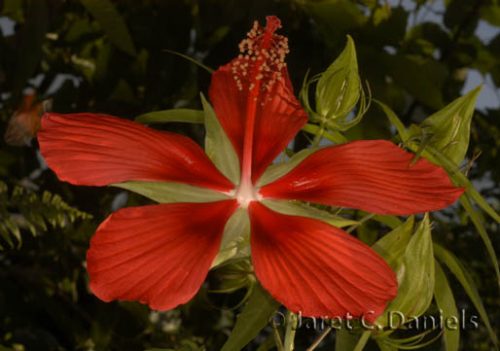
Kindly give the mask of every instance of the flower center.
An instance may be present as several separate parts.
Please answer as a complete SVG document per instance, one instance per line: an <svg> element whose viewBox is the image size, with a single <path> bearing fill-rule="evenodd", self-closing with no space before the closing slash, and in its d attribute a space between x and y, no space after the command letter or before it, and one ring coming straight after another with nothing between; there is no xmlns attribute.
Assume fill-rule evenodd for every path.
<svg viewBox="0 0 500 351"><path fill-rule="evenodd" d="M239 204L243 208L247 208L249 204L253 201L259 201L262 199L262 195L258 193L258 189L253 186L250 182L245 182L240 185L236 190L235 197Z"/></svg>

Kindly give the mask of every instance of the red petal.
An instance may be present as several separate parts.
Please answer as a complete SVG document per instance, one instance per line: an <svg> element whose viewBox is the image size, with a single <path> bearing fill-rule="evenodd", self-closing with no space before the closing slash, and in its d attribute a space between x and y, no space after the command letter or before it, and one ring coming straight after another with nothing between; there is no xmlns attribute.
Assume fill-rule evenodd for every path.
<svg viewBox="0 0 500 351"><path fill-rule="evenodd" d="M94 294L104 301L119 300L136 300L147 304L152 308L158 310L168 310L190 300L200 288L219 249L224 225L237 206L234 200L209 203L189 203L166 204L127 208L118 211L110 216L101 224L91 242L87 257L87 266L90 277L90 287Z"/></svg>
<svg viewBox="0 0 500 351"><path fill-rule="evenodd" d="M257 277L264 287L279 301L292 311L310 317L345 317L350 315L354 317L365 316L368 321L373 322L383 311L388 302L397 295L397 283L395 275L386 262L365 244L341 230L319 221L309 218L279 214L254 201L250 206L252 260Z"/></svg>
<svg viewBox="0 0 500 351"><path fill-rule="evenodd" d="M286 146L307 121L307 116L294 95L284 62L277 64L279 53L273 51L282 49L284 37L273 34L279 26L279 19L269 16L267 28L257 30L262 34L248 38L257 50L253 50L253 56L247 52L220 68L213 74L209 93L214 109L221 124L236 150L243 165L243 174L245 171L244 158L250 158L252 165L251 169L253 182L257 180L266 168ZM258 56L257 52L271 52L268 58ZM250 139L249 150L245 149L245 139ZM267 70L260 69L265 66Z"/></svg>
<svg viewBox="0 0 500 351"><path fill-rule="evenodd" d="M54 170L60 179L79 185L91 185L98 186L132 180L155 181L175 181L225 191L235 187L215 167L197 144L185 136L167 132L160 132L127 120L109 116L83 113L62 115L50 113L42 117L42 128L38 135L41 152L50 168Z"/></svg>
<svg viewBox="0 0 500 351"><path fill-rule="evenodd" d="M371 141L358 141L322 149L309 156L290 172L271 184L264 186L259 192L265 197L302 200L329 205L361 209L372 213L404 215L442 209L456 201L463 191L452 184L446 172L441 168L421 158L413 165L412 161L415 155L405 151L388 141L375 140Z"/></svg>

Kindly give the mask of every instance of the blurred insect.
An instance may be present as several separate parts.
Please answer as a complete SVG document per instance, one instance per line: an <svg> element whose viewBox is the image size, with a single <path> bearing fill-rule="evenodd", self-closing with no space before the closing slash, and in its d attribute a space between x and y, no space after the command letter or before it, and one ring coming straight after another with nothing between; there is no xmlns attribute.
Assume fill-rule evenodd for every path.
<svg viewBox="0 0 500 351"><path fill-rule="evenodd" d="M24 96L20 107L12 116L9 121L4 137L5 142L9 145L16 146L29 146L31 142L32 138L34 138L40 126L41 115L45 112L51 109L52 101L51 99L40 101L36 100L36 93L32 92Z"/></svg>

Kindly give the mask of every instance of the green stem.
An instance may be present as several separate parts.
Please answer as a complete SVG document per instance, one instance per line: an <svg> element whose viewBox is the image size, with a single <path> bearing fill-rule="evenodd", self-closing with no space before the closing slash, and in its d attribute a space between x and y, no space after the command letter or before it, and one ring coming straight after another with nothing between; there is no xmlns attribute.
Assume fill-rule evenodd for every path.
<svg viewBox="0 0 500 351"><path fill-rule="evenodd" d="M361 336L353 351L362 351L366 345L371 335L371 332L369 331L365 331Z"/></svg>
<svg viewBox="0 0 500 351"><path fill-rule="evenodd" d="M297 324L297 316L291 312L289 311L287 312L286 321L286 327L284 345L284 351L293 351L294 349L294 340L296 332Z"/></svg>

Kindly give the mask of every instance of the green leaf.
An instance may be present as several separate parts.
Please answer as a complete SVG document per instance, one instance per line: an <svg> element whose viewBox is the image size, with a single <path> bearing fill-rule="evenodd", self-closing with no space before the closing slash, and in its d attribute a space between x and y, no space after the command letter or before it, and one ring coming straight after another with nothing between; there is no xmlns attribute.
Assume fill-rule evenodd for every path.
<svg viewBox="0 0 500 351"><path fill-rule="evenodd" d="M293 155L289 160L282 163L274 164L268 167L258 181L256 186L261 187L274 181L288 173L306 158L317 150L313 148L307 148L309 149L304 149Z"/></svg>
<svg viewBox="0 0 500 351"><path fill-rule="evenodd" d="M393 269L398 268L403 257L413 232L414 224L414 217L410 216L407 221L402 224L384 236L371 247L382 256Z"/></svg>
<svg viewBox="0 0 500 351"><path fill-rule="evenodd" d="M274 211L288 215L297 216L301 216L319 220L340 228L360 224L357 221L341 217L320 209L308 205L300 202L293 201L271 200L267 199L262 201L263 204Z"/></svg>
<svg viewBox="0 0 500 351"><path fill-rule="evenodd" d="M326 131L322 128L314 124L307 123L302 129L302 130L306 132L314 135L318 135L336 144L340 144L344 143L348 141L349 140L342 135L342 134L337 131L334 130Z"/></svg>
<svg viewBox="0 0 500 351"><path fill-rule="evenodd" d="M94 17L110 41L119 49L135 57L136 52L135 47L125 22L121 15L110 0L80 0L82 4L90 14Z"/></svg>
<svg viewBox="0 0 500 351"><path fill-rule="evenodd" d="M474 305L487 329L491 339L495 346L497 346L498 342L496 334L491 325L488 315L480 297L478 290L472 278L466 269L454 254L438 244L434 244L434 251L437 258L443 263L444 263L457 279L462 286Z"/></svg>
<svg viewBox="0 0 500 351"><path fill-rule="evenodd" d="M434 289L434 259L430 225L428 215L426 215L409 241L396 273L398 278L399 287L397 297L390 303L386 309L388 311L399 311L405 316L420 316L425 312L431 303ZM387 325L387 316L384 314L377 319L377 324Z"/></svg>
<svg viewBox="0 0 500 351"><path fill-rule="evenodd" d="M159 111L152 112L141 115L135 118L135 121L141 123L145 124L164 123L174 122L195 123L204 123L204 119L205 119L203 111L191 109L185 109L182 108L178 109L171 109Z"/></svg>
<svg viewBox="0 0 500 351"><path fill-rule="evenodd" d="M360 335L356 333L351 332L346 328L340 328L335 331L335 351L354 350L358 342Z"/></svg>
<svg viewBox="0 0 500 351"><path fill-rule="evenodd" d="M477 97L480 91L481 87L477 87L467 94L455 100L445 107L424 120L420 125L424 134L424 137L428 139L429 144L440 151L457 165L464 159L469 143L470 127Z"/></svg>
<svg viewBox="0 0 500 351"><path fill-rule="evenodd" d="M171 182L156 182L134 181L113 184L112 186L128 190L137 193L155 201L161 203L186 202L209 202L229 199L226 195L206 188L203 188L181 183Z"/></svg>
<svg viewBox="0 0 500 351"><path fill-rule="evenodd" d="M404 125L392 109L381 101L374 99L373 101L381 108L392 125L394 125L402 141L405 142L409 139L409 134L406 129Z"/></svg>
<svg viewBox="0 0 500 351"><path fill-rule="evenodd" d="M205 119L206 136L205 141L205 151L220 171L230 180L235 184L238 184L240 180L240 169L238 157L231 142L219 122L212 107L211 106L202 94L201 96Z"/></svg>
<svg viewBox="0 0 500 351"><path fill-rule="evenodd" d="M228 339L222 348L222 351L234 351L243 349L250 341L256 337L259 333L267 324L280 305L257 283L256 283L247 303L240 314L238 316L234 327Z"/></svg>
<svg viewBox="0 0 500 351"><path fill-rule="evenodd" d="M249 256L250 252L249 247L250 223L247 210L240 207L229 219L225 226L219 252L214 260L212 264L212 268L217 266L229 259L244 256Z"/></svg>
<svg viewBox="0 0 500 351"><path fill-rule="evenodd" d="M458 318L459 316L453 293L446 277L438 261L435 261L435 279L434 296L437 306L443 312L444 318L454 317ZM457 324L456 330L445 326L443 329L443 340L445 348L445 351L458 351L460 342L460 329Z"/></svg>
<svg viewBox="0 0 500 351"><path fill-rule="evenodd" d="M489 256L496 273L497 279L497 283L500 284L500 271L498 262L496 254L492 243L483 225L483 221L478 212L476 212L468 198L465 196L460 197L460 202L466 211L475 227L482 240L486 247Z"/></svg>
<svg viewBox="0 0 500 351"><path fill-rule="evenodd" d="M322 121L329 122L336 126L342 126L341 130L345 129L344 127L351 126L357 123L361 117L360 113L357 119L349 122L346 118L355 107L360 98L361 92L361 84L358 72L358 67L354 43L351 37L347 35L347 43L345 48L336 60L321 74L316 87L316 112Z"/></svg>
<svg viewBox="0 0 500 351"><path fill-rule="evenodd" d="M390 74L396 83L405 89L423 103L433 108L438 109L443 106L442 87L447 76L447 67L443 64L434 60L428 59L424 59L418 56L406 55L399 55L388 55L386 58L387 62L387 66L390 70Z"/></svg>

